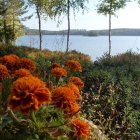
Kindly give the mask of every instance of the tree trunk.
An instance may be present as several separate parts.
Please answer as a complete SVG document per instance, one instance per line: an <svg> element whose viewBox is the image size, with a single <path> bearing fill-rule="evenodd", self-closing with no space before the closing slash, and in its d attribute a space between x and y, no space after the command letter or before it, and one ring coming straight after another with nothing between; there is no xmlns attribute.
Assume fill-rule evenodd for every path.
<svg viewBox="0 0 140 140"><path fill-rule="evenodd" d="M4 37L4 44L8 44L8 41L6 33L7 32L7 28L5 18L5 16L3 20L3 25Z"/></svg>
<svg viewBox="0 0 140 140"><path fill-rule="evenodd" d="M36 8L37 12L38 19L39 27L39 31L40 43L40 47L39 48L41 52L42 49L42 39L41 26L41 19L39 9L38 5Z"/></svg>
<svg viewBox="0 0 140 140"><path fill-rule="evenodd" d="M6 20L5 15L5 11L3 14L3 43L6 44L7 44L8 40L7 42L6 32L7 28L6 26L6 22L5 18ZM3 7L5 7L5 1L3 0Z"/></svg>
<svg viewBox="0 0 140 140"><path fill-rule="evenodd" d="M109 14L109 58L111 55L111 14Z"/></svg>
<svg viewBox="0 0 140 140"><path fill-rule="evenodd" d="M67 14L68 28L67 37L67 41L66 52L70 51L69 50L69 45L70 31L70 1L69 0L67 1L68 5L67 9L68 7L67 11L68 9Z"/></svg>
<svg viewBox="0 0 140 140"><path fill-rule="evenodd" d="M109 54L108 54L110 58L111 54L111 14L109 14Z"/></svg>
<svg viewBox="0 0 140 140"><path fill-rule="evenodd" d="M13 34L15 35L15 19L14 8L13 10L13 28L12 26L13 30ZM15 45L15 37L14 35L14 39L12 44Z"/></svg>

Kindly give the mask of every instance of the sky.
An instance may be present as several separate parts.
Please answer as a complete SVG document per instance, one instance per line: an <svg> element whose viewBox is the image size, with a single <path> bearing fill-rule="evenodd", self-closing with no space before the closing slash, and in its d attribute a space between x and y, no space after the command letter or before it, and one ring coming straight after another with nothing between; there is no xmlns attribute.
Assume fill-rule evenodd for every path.
<svg viewBox="0 0 140 140"><path fill-rule="evenodd" d="M89 0L88 8L90 9L83 14L80 10L80 12L76 14L76 17L74 17L72 11L71 14L70 18L71 20L71 29L80 29L93 30L97 30L108 29L108 17L97 13L96 8L97 0ZM138 5L136 1L132 1L134 2L129 2L125 8L121 9L116 12L117 17L112 17L112 29L117 28L140 28L140 5ZM42 29L45 30L53 30L51 31L58 30L62 30L67 29L67 18L68 17L64 16L61 18L63 19L61 24L58 27L57 20L55 21L49 19L45 20L42 19ZM32 29L38 29L38 20L35 14L34 15L30 20L29 20L23 23L26 26ZM28 13L31 14L33 11L33 9L30 9Z"/></svg>

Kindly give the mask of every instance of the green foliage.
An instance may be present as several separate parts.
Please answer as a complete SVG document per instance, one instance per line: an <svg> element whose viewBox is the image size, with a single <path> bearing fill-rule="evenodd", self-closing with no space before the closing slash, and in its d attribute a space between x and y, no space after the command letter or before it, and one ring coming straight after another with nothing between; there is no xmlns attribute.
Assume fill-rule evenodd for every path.
<svg viewBox="0 0 140 140"><path fill-rule="evenodd" d="M120 55L114 56L110 58L106 55L99 59L94 63L87 59L88 57L74 51L70 53L66 54L58 52L50 52L44 51L40 53L35 49L19 47L20 48L14 47L14 51L19 53L24 52L26 56L28 56L34 60L35 60L37 66L40 71L40 78L47 82L49 75L44 75L47 77L43 78L44 71L49 72L51 63L56 62L63 65L66 60L75 58L81 62L83 69L82 73L75 75L81 77L85 84L82 94L83 100L81 103L81 114L91 121L96 125L107 135L109 139L131 140L135 139L139 139L140 135L140 96L139 92L140 86L140 59L139 54L133 53L130 51ZM4 103L8 95L10 87L10 79L8 79L3 82L3 85L8 87L4 92L2 99L1 105L0 112L0 131L1 139L18 139L19 137L24 140L36 139L52 139L51 134L52 134L58 131L62 132L62 133L66 131L68 132L72 131L67 127L68 122L64 119L65 117L64 113L60 110L55 108L52 106L45 106L41 107L39 111L34 114L37 121L38 122L34 122L29 116L21 117L19 111L15 114L19 119L23 120L20 125L16 122L10 117L6 113L3 117L4 110L2 109L7 107ZM0 52L10 54L10 49L8 52L6 47L2 47L2 51ZM56 139L67 139L63 136L60 136ZM59 131L57 128L59 125Z"/></svg>
<svg viewBox="0 0 140 140"><path fill-rule="evenodd" d="M111 139L118 139L122 140L126 139L130 140L135 139L139 139L140 135L139 118L140 97L139 92L140 87L139 76L139 69L140 71L139 64L140 66L139 59L139 55L134 53L130 52L109 58L107 54L101 58L92 65L87 65L87 70L82 72L83 80L85 76L85 86L83 94L82 94L84 99L82 105L82 111L86 116L87 119L91 120L100 127L105 134Z"/></svg>
<svg viewBox="0 0 140 140"><path fill-rule="evenodd" d="M23 0L2 0L4 1L0 1L0 42L7 44L14 43L17 38L18 37L23 34L23 26L21 22L20 17L22 20L22 15L26 13L26 8L25 4Z"/></svg>
<svg viewBox="0 0 140 140"><path fill-rule="evenodd" d="M104 14L105 15L112 14L110 15L115 15L115 12L120 9L124 7L125 7L126 3L127 0L103 0L99 3L101 4L98 4L97 8L97 12L100 13Z"/></svg>
<svg viewBox="0 0 140 140"><path fill-rule="evenodd" d="M53 17L60 16L63 14L67 14L68 8L68 1L66 0L50 0L52 1L48 3L48 7L50 11L50 15L55 16ZM87 0L69 0L69 4L70 8L72 8L74 12L77 11L81 10L80 9L84 10L87 9L86 5L85 3L89 1Z"/></svg>
<svg viewBox="0 0 140 140"><path fill-rule="evenodd" d="M0 57L4 56L5 55L11 54L15 54L20 57L27 57L29 53L33 52L34 51L35 52L39 50L32 48L24 46L16 46L8 45L0 44Z"/></svg>
<svg viewBox="0 0 140 140"><path fill-rule="evenodd" d="M139 60L140 58L138 54L133 53L130 51L123 54L119 55L109 58L108 55L105 55L94 63L90 61L80 60L83 67L83 70L80 76L83 80L85 84L85 86L82 94L83 98L82 108L81 110L88 120L93 120L94 124L98 125L103 132L111 139L134 139L138 139L140 135L140 130L139 123L140 125L139 116L140 97L139 92L140 85L139 78L140 70L139 66L140 66ZM60 64L64 61L63 58L67 59L68 55L62 58L62 54L59 56L57 53L57 56L50 57L45 60L45 57L40 57L38 62L40 66L46 65L46 71L49 67L48 61L60 63ZM77 58L81 58L77 56ZM79 55L81 54L76 54Z"/></svg>

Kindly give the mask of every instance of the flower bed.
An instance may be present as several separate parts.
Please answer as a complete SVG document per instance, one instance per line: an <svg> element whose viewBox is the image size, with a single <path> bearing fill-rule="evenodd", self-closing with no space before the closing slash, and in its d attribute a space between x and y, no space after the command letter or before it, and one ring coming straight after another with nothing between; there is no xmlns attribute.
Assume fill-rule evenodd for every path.
<svg viewBox="0 0 140 140"><path fill-rule="evenodd" d="M70 60L66 62L62 65L58 64L51 64L50 69L49 67L48 71L43 72L43 77L37 70L35 62L27 58L21 58L17 56L12 54L1 57L0 66L0 104L0 134L2 140L9 139L14 139L18 138L19 140L26 139L85 139L91 139L91 128L88 122L82 119L81 118L80 105L82 100L81 93L84 84L80 78L75 76L75 72L81 72L82 68L79 62L74 60Z"/></svg>

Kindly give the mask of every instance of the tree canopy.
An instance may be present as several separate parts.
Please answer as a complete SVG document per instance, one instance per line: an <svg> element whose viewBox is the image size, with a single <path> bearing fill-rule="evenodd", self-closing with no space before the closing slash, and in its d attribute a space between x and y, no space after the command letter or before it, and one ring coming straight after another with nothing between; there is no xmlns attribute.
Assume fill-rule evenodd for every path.
<svg viewBox="0 0 140 140"><path fill-rule="evenodd" d="M23 0L1 0L0 3L0 32L1 38L0 36L0 41L7 44L11 43L13 40L13 43L16 39L18 37L22 35L23 35L23 31L24 27L21 21L23 20L21 16L27 12L27 7L24 2Z"/></svg>
<svg viewBox="0 0 140 140"><path fill-rule="evenodd" d="M125 7L127 1L125 0L102 0L97 6L97 12L100 13L104 14L105 15L112 14L110 15L115 15L115 12L120 9L124 7Z"/></svg>

